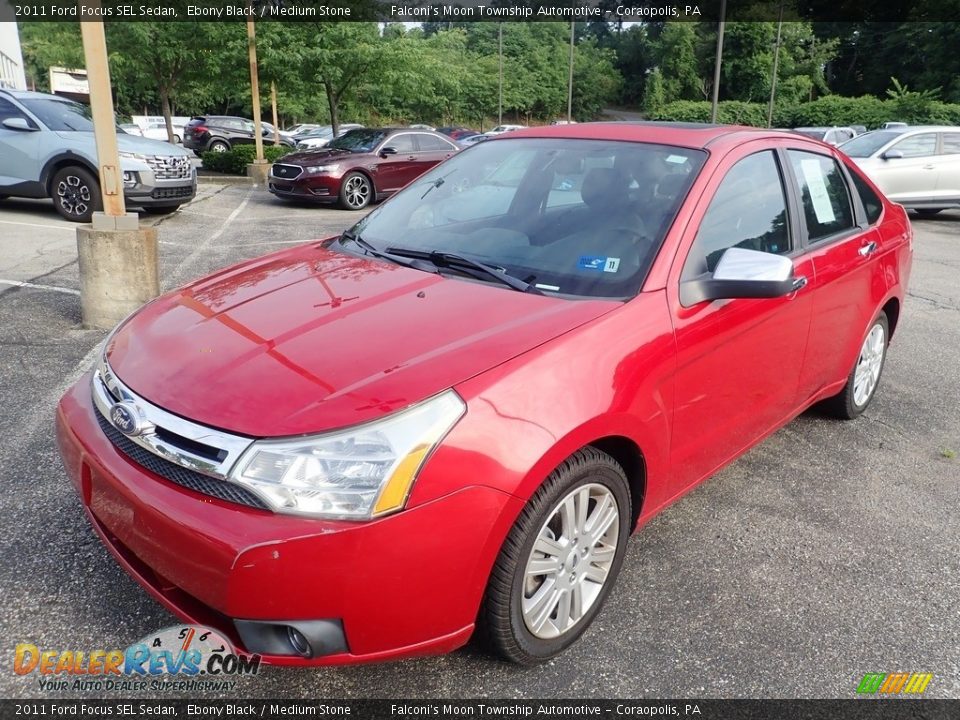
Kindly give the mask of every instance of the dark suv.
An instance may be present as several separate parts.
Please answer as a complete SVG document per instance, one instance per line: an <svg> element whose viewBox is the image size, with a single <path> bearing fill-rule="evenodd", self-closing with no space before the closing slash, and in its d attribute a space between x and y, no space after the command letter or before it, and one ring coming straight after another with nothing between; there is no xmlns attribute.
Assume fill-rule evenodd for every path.
<svg viewBox="0 0 960 720"><path fill-rule="evenodd" d="M199 156L203 151L226 152L236 145L255 143L254 121L245 118L233 116L220 116L206 115L192 118L184 128L183 145ZM293 148L294 142L281 136L280 144ZM262 129L263 136L272 138L272 133L266 129Z"/></svg>

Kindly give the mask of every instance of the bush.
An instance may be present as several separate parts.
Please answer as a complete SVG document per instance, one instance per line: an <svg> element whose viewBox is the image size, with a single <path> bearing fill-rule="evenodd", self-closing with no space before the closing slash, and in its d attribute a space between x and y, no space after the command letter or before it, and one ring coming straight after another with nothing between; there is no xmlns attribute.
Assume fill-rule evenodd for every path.
<svg viewBox="0 0 960 720"><path fill-rule="evenodd" d="M256 154L256 149L254 145L239 145L226 152L205 152L201 155L203 168L211 171L231 174L242 175L246 174L246 166L254 161ZM265 159L269 162L273 162L293 151L290 147L283 146L277 146L265 144L263 149Z"/></svg>
<svg viewBox="0 0 960 720"><path fill-rule="evenodd" d="M718 122L725 124L733 124L763 127L766 126L767 106L763 104L738 101L723 101L718 104ZM687 122L710 122L711 114L711 103L707 101L690 101L683 100L671 102L665 105L657 112L651 114L649 119L656 120Z"/></svg>
<svg viewBox="0 0 960 720"><path fill-rule="evenodd" d="M871 96L853 98L830 95L813 101L796 104L779 104L774 108L773 127L836 126L863 125L870 129L881 127L886 121L901 121L913 124L935 124L960 125L960 104L950 104L926 98L903 97L884 100ZM732 101L723 101L718 104L718 123L766 127L767 104ZM651 120L690 122L710 122L711 106L708 101L676 101L665 105L658 111L649 114Z"/></svg>

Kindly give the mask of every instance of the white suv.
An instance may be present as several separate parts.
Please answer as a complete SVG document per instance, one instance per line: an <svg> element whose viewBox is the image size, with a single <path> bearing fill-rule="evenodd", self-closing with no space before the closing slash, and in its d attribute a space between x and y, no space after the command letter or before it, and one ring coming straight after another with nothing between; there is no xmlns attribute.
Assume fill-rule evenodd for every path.
<svg viewBox="0 0 960 720"><path fill-rule="evenodd" d="M94 211L102 208L102 197L98 178L96 146L88 107L58 96L26 91L0 90L0 199L9 196L36 198L50 197L61 216L74 222L89 222ZM150 213L170 213L194 197L196 192L196 172L186 151L166 143L117 132L126 202Z"/></svg>

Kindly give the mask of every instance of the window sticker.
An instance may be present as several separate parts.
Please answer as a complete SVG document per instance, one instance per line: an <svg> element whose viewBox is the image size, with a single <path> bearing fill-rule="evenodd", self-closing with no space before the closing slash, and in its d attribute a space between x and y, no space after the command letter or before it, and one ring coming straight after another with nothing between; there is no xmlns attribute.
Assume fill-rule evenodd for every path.
<svg viewBox="0 0 960 720"><path fill-rule="evenodd" d="M578 261L578 267L585 270L600 271L610 273L614 273L618 272L620 262L620 258L600 256L581 256Z"/></svg>
<svg viewBox="0 0 960 720"><path fill-rule="evenodd" d="M836 218L826 186L823 172L820 161L816 159L802 159L800 165L809 190L814 211L818 222L822 224L828 224L836 222Z"/></svg>
<svg viewBox="0 0 960 720"><path fill-rule="evenodd" d="M687 158L683 156L677 155L670 155L666 158L666 162L674 164L683 164L687 162Z"/></svg>

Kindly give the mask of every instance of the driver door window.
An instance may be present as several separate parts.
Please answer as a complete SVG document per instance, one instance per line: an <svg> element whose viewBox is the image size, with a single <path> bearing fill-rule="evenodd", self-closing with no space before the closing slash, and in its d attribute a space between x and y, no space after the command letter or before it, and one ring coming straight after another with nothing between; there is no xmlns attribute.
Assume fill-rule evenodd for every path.
<svg viewBox="0 0 960 720"><path fill-rule="evenodd" d="M704 216L683 270L683 279L691 279L714 270L724 251L732 247L736 247L778 254L788 254L792 250L785 195L779 166L772 151L763 151L749 156L739 161L729 170L716 191Z"/></svg>
<svg viewBox="0 0 960 720"><path fill-rule="evenodd" d="M932 133L926 133L906 138L897 143L889 149L902 152L904 158L917 157L925 157L934 155L936 148L936 134Z"/></svg>

